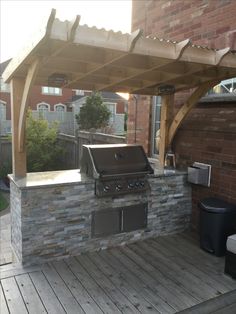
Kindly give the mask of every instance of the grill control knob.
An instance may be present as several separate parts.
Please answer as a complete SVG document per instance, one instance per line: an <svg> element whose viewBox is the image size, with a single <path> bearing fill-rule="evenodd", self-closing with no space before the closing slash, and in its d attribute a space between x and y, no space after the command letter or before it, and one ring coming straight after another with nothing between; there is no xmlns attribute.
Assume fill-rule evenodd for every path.
<svg viewBox="0 0 236 314"><path fill-rule="evenodd" d="M110 189L111 188L107 185L105 186L104 186L103 190L104 192L108 192Z"/></svg>
<svg viewBox="0 0 236 314"><path fill-rule="evenodd" d="M133 183L129 183L128 186L129 189L133 189L135 186Z"/></svg>
<svg viewBox="0 0 236 314"><path fill-rule="evenodd" d="M136 183L135 181L135 186L136 188L140 187L140 182L138 180Z"/></svg>
<svg viewBox="0 0 236 314"><path fill-rule="evenodd" d="M119 191L123 188L122 187L119 183L116 187L116 190Z"/></svg>

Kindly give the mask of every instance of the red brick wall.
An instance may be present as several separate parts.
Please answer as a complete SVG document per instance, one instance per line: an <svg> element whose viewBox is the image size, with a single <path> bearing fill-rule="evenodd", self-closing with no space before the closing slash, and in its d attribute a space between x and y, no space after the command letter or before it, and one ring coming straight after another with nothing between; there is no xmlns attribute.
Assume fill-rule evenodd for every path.
<svg viewBox="0 0 236 314"><path fill-rule="evenodd" d="M216 196L236 204L236 102L234 103L209 103L199 104L192 111L177 133L173 145L179 165L190 165L195 161L211 164L212 166L211 188L194 185L192 197L193 199L193 210L192 221L194 226L198 227L198 216L199 212L197 206L198 201L205 197L212 196Z"/></svg>
<svg viewBox="0 0 236 314"><path fill-rule="evenodd" d="M151 120L151 97L147 96L131 96L128 106L128 114L127 131L128 129L127 136L127 143L138 143L142 144L146 153L149 154L150 150L150 141L149 139L151 135L151 124L149 123Z"/></svg>
<svg viewBox="0 0 236 314"><path fill-rule="evenodd" d="M195 229L198 225L198 216L199 212L197 206L198 201L204 197L211 196L217 196L236 204L236 104L217 103L219 104L200 104L189 114L184 123L176 135L174 142L174 148L177 154L177 163L187 166L196 161L210 163L212 166L212 176L211 187L207 188L198 186L193 186L193 210L192 221ZM140 28L144 30L144 35L153 35L162 38L180 41L187 38L191 39L192 43L219 49L229 46L236 51L236 0L147 0L145 1L133 1L132 18L132 31ZM149 112L141 118L138 117L138 128L140 132L150 129L151 122L150 107L146 101L143 108ZM132 143L133 137L133 127L135 119L135 106L131 104L128 110L129 114L128 119L128 141ZM176 109L180 106L189 93L176 94L175 101ZM138 138L139 143L143 144L146 150L149 147L150 135L149 131L149 138Z"/></svg>
<svg viewBox="0 0 236 314"><path fill-rule="evenodd" d="M63 89L62 91L62 95L60 96L50 95L46 95L42 94L40 86L34 86L32 90L31 94L29 98L29 103L28 101L29 107L33 110L37 110L37 104L41 102L45 102L50 105L50 110L54 112L54 105L60 103L65 104L68 102L70 102L74 93L71 89ZM11 120L11 111L10 106L11 108L10 101L10 93L0 92L0 99L6 102L6 114L7 120ZM72 109L67 106L67 111L72 111L70 110Z"/></svg>
<svg viewBox="0 0 236 314"><path fill-rule="evenodd" d="M196 44L206 45L212 48L223 48L230 45L232 49L236 49L235 35L236 23L236 0L150 0L144 1L132 1L132 29L134 30L140 28L144 30L145 35L154 35L168 39L177 40L181 40L189 38Z"/></svg>
<svg viewBox="0 0 236 314"><path fill-rule="evenodd" d="M33 110L37 110L37 104L41 102L45 102L49 104L50 104L50 110L53 111L54 111L54 105L59 103L66 104L66 102L72 101L71 100L73 93L74 92L70 89L64 89L62 90L62 94L61 96L49 95L42 94L42 90L40 86L34 86L32 90L31 94L29 98L29 107ZM67 108L68 111L71 110Z"/></svg>

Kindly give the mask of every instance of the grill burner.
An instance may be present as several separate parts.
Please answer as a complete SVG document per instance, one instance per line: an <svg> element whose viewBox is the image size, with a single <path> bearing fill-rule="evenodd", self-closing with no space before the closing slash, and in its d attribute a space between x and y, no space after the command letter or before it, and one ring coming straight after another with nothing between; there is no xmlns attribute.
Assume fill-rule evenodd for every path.
<svg viewBox="0 0 236 314"><path fill-rule="evenodd" d="M138 145L116 144L117 145L109 144L107 145L83 145L81 163L81 173L86 174L87 176L95 179L95 193L98 197L109 196L113 196L121 194L135 193L145 191L150 187L146 178L146 174L154 173L152 168L151 168L142 146Z"/></svg>

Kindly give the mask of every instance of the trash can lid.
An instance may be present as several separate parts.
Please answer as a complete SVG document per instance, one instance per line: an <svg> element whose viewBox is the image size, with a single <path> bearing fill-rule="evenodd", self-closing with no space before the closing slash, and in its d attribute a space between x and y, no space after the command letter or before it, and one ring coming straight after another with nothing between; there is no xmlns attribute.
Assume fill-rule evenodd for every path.
<svg viewBox="0 0 236 314"><path fill-rule="evenodd" d="M231 212L236 210L236 205L234 205L223 200L217 198L211 197L207 198L206 198L200 201L199 204L200 208L209 212L216 213L222 213Z"/></svg>

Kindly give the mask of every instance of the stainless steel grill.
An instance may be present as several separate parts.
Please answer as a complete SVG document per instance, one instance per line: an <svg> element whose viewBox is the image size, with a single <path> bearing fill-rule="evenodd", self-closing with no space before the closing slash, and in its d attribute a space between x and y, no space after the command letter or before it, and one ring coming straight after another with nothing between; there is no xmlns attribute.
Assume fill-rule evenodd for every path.
<svg viewBox="0 0 236 314"><path fill-rule="evenodd" d="M82 150L81 167L81 173L95 179L95 193L98 197L113 196L121 194L142 192L147 190L149 186L146 176L148 174L153 173L153 171L146 156L142 146L138 145L116 144L109 144L107 145L84 145Z"/></svg>

